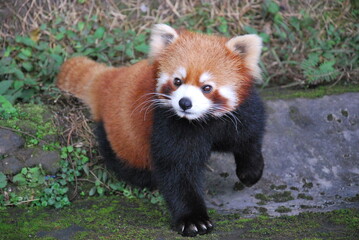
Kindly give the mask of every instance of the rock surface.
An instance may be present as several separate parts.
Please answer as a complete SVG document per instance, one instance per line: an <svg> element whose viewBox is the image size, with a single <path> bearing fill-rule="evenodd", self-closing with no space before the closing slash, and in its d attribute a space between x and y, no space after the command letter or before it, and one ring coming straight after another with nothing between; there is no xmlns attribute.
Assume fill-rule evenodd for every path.
<svg viewBox="0 0 359 240"><path fill-rule="evenodd" d="M16 149L17 149L23 146L24 145L24 141L20 136L13 132L9 130L4 129L0 129L0 154L6 154L10 153Z"/></svg>
<svg viewBox="0 0 359 240"><path fill-rule="evenodd" d="M266 165L263 177L259 182L251 188L245 188L239 183L235 173L234 160L230 154L213 154L209 164L214 171L207 174L207 198L208 206L223 211L238 211L249 214L262 212L266 212L271 215L288 214L296 214L303 211L320 211L352 207L359 208L359 93L348 93L340 95L328 96L318 99L275 100L266 102L268 117L266 132L263 148L263 153Z"/></svg>
<svg viewBox="0 0 359 240"><path fill-rule="evenodd" d="M170 217L165 207L151 204L143 199L127 199L122 196L104 196L84 199L75 202L71 205L63 209L43 208L8 208L0 211L0 239L11 239L15 240L24 239L50 239L65 240L82 239L131 240L135 239L158 240L185 240L190 238L182 237L170 229ZM359 219L359 210L352 209L321 213L307 213L292 217L272 218L268 217L246 218L237 214L222 215L211 211L210 215L214 222L215 228L210 234L200 235L193 239L204 240L244 240L277 239L281 240L294 239L337 239L350 240L357 239L359 232L356 227Z"/></svg>

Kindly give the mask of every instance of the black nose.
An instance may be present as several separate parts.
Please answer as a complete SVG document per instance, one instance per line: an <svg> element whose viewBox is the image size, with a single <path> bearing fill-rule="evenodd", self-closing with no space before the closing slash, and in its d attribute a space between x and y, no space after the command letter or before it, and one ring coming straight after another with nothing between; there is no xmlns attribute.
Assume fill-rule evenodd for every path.
<svg viewBox="0 0 359 240"><path fill-rule="evenodd" d="M192 103L190 99L185 97L183 98L181 98L179 102L179 105L184 111L191 108L192 107Z"/></svg>

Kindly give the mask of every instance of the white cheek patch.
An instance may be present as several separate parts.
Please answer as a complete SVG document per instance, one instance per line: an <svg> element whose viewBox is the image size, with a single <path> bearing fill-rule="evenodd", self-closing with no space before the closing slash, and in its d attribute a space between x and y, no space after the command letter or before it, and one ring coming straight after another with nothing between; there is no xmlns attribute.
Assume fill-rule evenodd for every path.
<svg viewBox="0 0 359 240"><path fill-rule="evenodd" d="M228 99L228 104L229 108L234 108L236 107L238 103L238 99L237 95L232 86L223 86L219 88L219 94L227 99Z"/></svg>
<svg viewBox="0 0 359 240"><path fill-rule="evenodd" d="M203 72L205 73L202 73L199 79L199 82L203 83L211 79L212 77L211 73L207 72Z"/></svg>
<svg viewBox="0 0 359 240"><path fill-rule="evenodd" d="M178 116L183 117L184 117L191 120L199 118L206 114L210 108L212 104L212 101L205 97L202 92L200 88L191 85L183 84L175 91L172 94L171 104ZM191 100L192 106L191 108L184 111L182 109L179 105L179 101L184 97L188 98Z"/></svg>

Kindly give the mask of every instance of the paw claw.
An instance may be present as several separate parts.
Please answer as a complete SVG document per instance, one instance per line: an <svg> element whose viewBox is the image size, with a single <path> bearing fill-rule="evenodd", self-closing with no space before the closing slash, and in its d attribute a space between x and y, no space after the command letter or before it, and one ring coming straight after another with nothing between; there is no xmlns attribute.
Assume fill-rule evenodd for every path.
<svg viewBox="0 0 359 240"><path fill-rule="evenodd" d="M179 232L182 236L186 236L193 237L199 234L201 235L209 233L213 228L213 225L210 220L188 220L186 221L182 221L182 223L178 225L177 230L178 228L178 234Z"/></svg>

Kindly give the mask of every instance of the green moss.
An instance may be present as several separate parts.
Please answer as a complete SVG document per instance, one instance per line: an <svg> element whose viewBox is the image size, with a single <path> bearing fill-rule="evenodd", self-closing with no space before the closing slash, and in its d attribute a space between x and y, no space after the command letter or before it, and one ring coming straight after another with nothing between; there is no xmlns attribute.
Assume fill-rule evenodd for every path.
<svg viewBox="0 0 359 240"><path fill-rule="evenodd" d="M270 196L272 198L274 202L286 202L294 199L293 196L292 196L290 191L283 191L285 192L277 193L276 193Z"/></svg>
<svg viewBox="0 0 359 240"><path fill-rule="evenodd" d="M309 189L313 188L313 183L311 182L307 182L307 180L306 179L302 179L303 183L302 187L304 188L308 188Z"/></svg>
<svg viewBox="0 0 359 240"><path fill-rule="evenodd" d="M348 92L359 92L359 85L352 85L344 86L339 85L335 86L322 86L312 89L298 90L294 90L276 89L275 91L271 89L266 89L261 91L261 95L262 95L264 99L268 100L281 99L306 98L317 98L322 97L327 95L331 95L340 94Z"/></svg>
<svg viewBox="0 0 359 240"><path fill-rule="evenodd" d="M285 192L280 192L269 195L265 195L261 193L255 195L255 198L262 201L256 203L259 205L264 205L268 202L270 201L277 202L286 202L292 200L294 200L293 196L292 196L290 191L283 191Z"/></svg>
<svg viewBox="0 0 359 240"><path fill-rule="evenodd" d="M299 193L297 197L299 199L313 200L313 197L305 194L303 193Z"/></svg>
<svg viewBox="0 0 359 240"><path fill-rule="evenodd" d="M257 209L259 213L265 215L263 214L267 214L268 211L267 208L263 207L256 207L256 209Z"/></svg>
<svg viewBox="0 0 359 240"><path fill-rule="evenodd" d="M244 184L240 182L236 182L233 188L234 191L240 191L244 189L245 188Z"/></svg>
<svg viewBox="0 0 359 240"><path fill-rule="evenodd" d="M300 205L300 208L303 209L309 209L316 208L316 206L306 205Z"/></svg>
<svg viewBox="0 0 359 240"><path fill-rule="evenodd" d="M345 198L346 201L353 202L359 202L359 194L354 195L356 196Z"/></svg>
<svg viewBox="0 0 359 240"><path fill-rule="evenodd" d="M170 229L170 219L167 209L163 206L154 205L142 200L131 199L115 196L109 197L97 197L79 201L68 207L59 210L46 208L11 208L0 211L0 230L2 239L26 239L30 237L38 239L57 239L55 234L60 234L63 239L157 239L185 239ZM359 209L347 209L324 213L305 213L294 216L271 217L265 216L260 216L253 218L244 218L238 214L230 214L224 215L210 209L209 213L215 225L215 230L210 234L203 236L199 236L195 239L303 239L303 232L307 238L342 239L355 239L359 222Z"/></svg>
<svg viewBox="0 0 359 240"><path fill-rule="evenodd" d="M291 209L284 206L282 206L278 207L275 211L281 213L287 213L293 211Z"/></svg>
<svg viewBox="0 0 359 240"><path fill-rule="evenodd" d="M272 184L270 187L271 189L276 190L285 190L287 187L287 185L276 185Z"/></svg>
<svg viewBox="0 0 359 240"><path fill-rule="evenodd" d="M296 187L290 187L290 190L297 191L298 191L300 190Z"/></svg>
<svg viewBox="0 0 359 240"><path fill-rule="evenodd" d="M26 146L31 146L39 144L42 139L46 143L50 144L57 141L57 133L59 132L52 120L52 115L48 107L43 105L27 104L23 104L21 105L16 105L16 109L19 114L16 116L9 119L0 119L0 125L3 126L21 131L16 133L20 134L24 137Z"/></svg>
<svg viewBox="0 0 359 240"><path fill-rule="evenodd" d="M270 198L264 194L260 193L258 194L257 195L256 193L255 198L262 201L270 201Z"/></svg>

